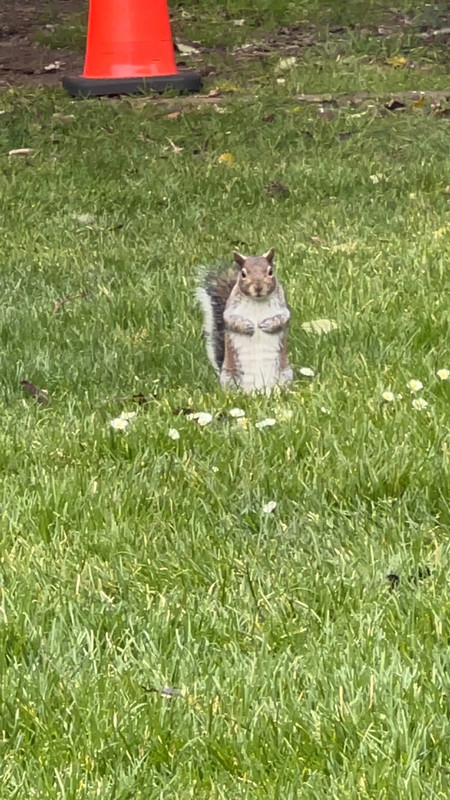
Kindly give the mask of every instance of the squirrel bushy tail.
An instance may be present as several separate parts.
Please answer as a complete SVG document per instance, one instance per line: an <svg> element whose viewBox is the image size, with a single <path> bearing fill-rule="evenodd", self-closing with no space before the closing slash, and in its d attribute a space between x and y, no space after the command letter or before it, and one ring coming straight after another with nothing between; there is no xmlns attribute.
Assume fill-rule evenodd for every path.
<svg viewBox="0 0 450 800"><path fill-rule="evenodd" d="M225 333L224 312L227 301L237 281L238 269L234 268L224 272L217 272L211 271L201 275L200 284L196 291L196 296L204 315L204 334L208 356L216 371L220 374L225 356Z"/></svg>

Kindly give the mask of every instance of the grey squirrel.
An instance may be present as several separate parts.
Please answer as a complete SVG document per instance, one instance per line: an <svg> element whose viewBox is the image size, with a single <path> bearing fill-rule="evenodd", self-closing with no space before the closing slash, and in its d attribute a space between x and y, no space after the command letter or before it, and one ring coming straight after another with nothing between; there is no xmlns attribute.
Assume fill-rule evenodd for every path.
<svg viewBox="0 0 450 800"><path fill-rule="evenodd" d="M223 389L234 388L249 392L260 390L268 393L277 385L287 385L293 380L293 373L287 357L287 328L290 316L283 289L274 272L274 249L272 248L262 256L246 256L234 251L235 268L224 273L210 272L204 276L196 293L204 315L204 332L208 357L220 376L220 384Z"/></svg>

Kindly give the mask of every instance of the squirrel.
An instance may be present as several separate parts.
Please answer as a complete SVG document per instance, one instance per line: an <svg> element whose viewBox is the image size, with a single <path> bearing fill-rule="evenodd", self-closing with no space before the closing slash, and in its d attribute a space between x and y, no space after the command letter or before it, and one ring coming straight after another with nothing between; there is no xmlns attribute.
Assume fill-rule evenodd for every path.
<svg viewBox="0 0 450 800"><path fill-rule="evenodd" d="M274 249L272 248L262 256L246 256L234 251L234 268L224 273L211 272L206 274L195 294L204 313L204 333L208 357L219 374L221 389L239 389L245 392L263 391L268 395L275 385L288 385L294 377L287 357L287 328L290 316L283 289L274 272Z"/></svg>

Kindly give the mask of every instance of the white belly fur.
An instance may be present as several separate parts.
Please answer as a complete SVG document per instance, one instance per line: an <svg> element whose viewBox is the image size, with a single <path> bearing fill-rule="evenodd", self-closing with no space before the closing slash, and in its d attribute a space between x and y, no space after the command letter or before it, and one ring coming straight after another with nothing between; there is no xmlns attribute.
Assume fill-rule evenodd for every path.
<svg viewBox="0 0 450 800"><path fill-rule="evenodd" d="M250 319L255 324L255 330L252 336L229 331L240 368L241 376L237 383L245 391L260 390L269 392L278 381L280 376L280 352L283 334L282 330L275 333L267 333L258 328L258 323L267 318L275 316L282 308L275 297L271 300L258 301L252 300L242 303L239 308L239 315L246 319Z"/></svg>

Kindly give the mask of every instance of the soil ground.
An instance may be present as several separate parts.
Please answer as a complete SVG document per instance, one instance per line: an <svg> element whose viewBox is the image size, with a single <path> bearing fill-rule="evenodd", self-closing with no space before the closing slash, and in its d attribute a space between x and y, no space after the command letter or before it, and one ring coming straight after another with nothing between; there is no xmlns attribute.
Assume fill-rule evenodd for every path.
<svg viewBox="0 0 450 800"><path fill-rule="evenodd" d="M38 86L60 85L62 74L80 74L83 68L84 57L83 53L64 48L53 49L38 43L35 38L48 32L65 16L81 12L87 8L86 0L46 0L46 2L29 0L2 0L0 7L0 89L6 89L11 86L31 85Z"/></svg>

